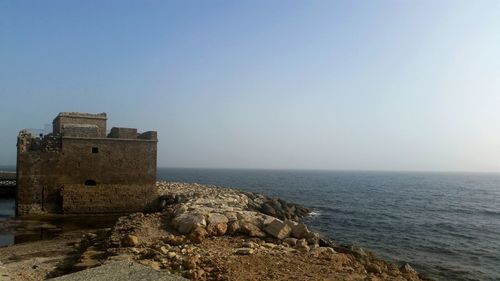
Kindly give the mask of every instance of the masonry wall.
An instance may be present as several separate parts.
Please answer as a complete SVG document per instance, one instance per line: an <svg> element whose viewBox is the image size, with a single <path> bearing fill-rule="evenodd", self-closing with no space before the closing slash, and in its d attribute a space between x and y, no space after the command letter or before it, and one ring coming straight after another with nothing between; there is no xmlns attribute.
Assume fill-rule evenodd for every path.
<svg viewBox="0 0 500 281"><path fill-rule="evenodd" d="M63 133L64 136L75 137L97 138L100 137L101 131L96 125L82 125L64 124L62 129Z"/></svg>
<svg viewBox="0 0 500 281"><path fill-rule="evenodd" d="M101 184L94 186L88 186L81 184L72 185L70 184L64 186L62 193L63 200L62 209L64 214L77 214L100 213L126 213L142 211L152 204L157 195L156 187L154 184L144 185L123 185Z"/></svg>
<svg viewBox="0 0 500 281"><path fill-rule="evenodd" d="M62 201L58 192L62 186L59 172L61 169L61 154L56 151L27 151L18 153L17 164L17 211L19 215L28 214L34 214L41 213L45 211L55 213L61 212L61 205Z"/></svg>
<svg viewBox="0 0 500 281"><path fill-rule="evenodd" d="M61 113L54 119L53 124L53 134L59 134L63 133L63 126L66 124L89 125L94 125L98 127L98 136L103 138L106 137L106 120L107 122L106 114L81 114L83 113L75 114L76 113L69 114L65 113Z"/></svg>
<svg viewBox="0 0 500 281"><path fill-rule="evenodd" d="M92 180L99 184L155 184L156 180L156 157L157 151L156 146L156 140L105 139L69 138L63 137L62 144L62 152L65 165L60 173L65 175L64 182L70 184L83 184L88 180Z"/></svg>
<svg viewBox="0 0 500 281"><path fill-rule="evenodd" d="M62 191L68 186L93 187L94 189L84 188L77 194L84 199L76 204L87 209L98 194L106 194L110 205L105 208L101 206L103 202L98 202L99 206L93 209L97 213L107 210L124 210L124 205L132 211L143 207L146 202L143 196L136 197L130 188L136 188L138 193L149 191L153 193L156 180L156 156L157 150L156 139L152 140L96 138L95 139L83 138L63 137L49 149L40 150L32 145L33 139L21 136L18 141L17 184L17 210L19 215L39 213L43 211L51 213L60 213L64 211ZM116 192L103 192L106 185L110 187ZM86 182L94 182L96 186L85 186ZM66 209L76 213L78 209L66 207ZM119 186L124 186L124 190L115 190ZM68 193L74 199L73 193ZM86 192L89 196L85 197Z"/></svg>
<svg viewBox="0 0 500 281"><path fill-rule="evenodd" d="M108 136L110 138L116 138L133 139L137 139L139 135L137 132L137 129L133 128L123 128L113 127L110 132Z"/></svg>

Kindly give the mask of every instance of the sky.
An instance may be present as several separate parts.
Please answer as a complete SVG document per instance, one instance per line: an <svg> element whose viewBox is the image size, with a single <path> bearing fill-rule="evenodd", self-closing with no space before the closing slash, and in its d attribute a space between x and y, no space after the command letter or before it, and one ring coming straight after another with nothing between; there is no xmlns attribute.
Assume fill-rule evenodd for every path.
<svg viewBox="0 0 500 281"><path fill-rule="evenodd" d="M61 111L73 111L108 114L108 126L136 127L141 131L158 130L158 167L285 169L370 170L500 172L500 1L462 1L456 0L398 1L297 1L291 0L215 1L14 1L0 0L0 165L16 164L16 135L22 128L44 128Z"/></svg>

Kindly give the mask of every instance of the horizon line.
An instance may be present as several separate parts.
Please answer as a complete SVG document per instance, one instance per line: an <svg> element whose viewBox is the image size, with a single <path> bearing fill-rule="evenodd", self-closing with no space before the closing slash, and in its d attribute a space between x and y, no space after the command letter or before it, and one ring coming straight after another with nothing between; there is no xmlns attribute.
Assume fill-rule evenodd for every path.
<svg viewBox="0 0 500 281"><path fill-rule="evenodd" d="M332 168L334 169L326 168L275 168L265 167L261 168L241 167L193 167L171 166L157 166L157 169L181 169L204 170L242 170L265 171L307 171L330 172L379 172L381 173L385 172L400 173L440 173L459 174L463 173L478 174L500 174L500 171L477 171L455 170L403 170L381 169L350 169ZM7 165L1 164L0 167L7 168L14 168L17 166L15 164Z"/></svg>
<svg viewBox="0 0 500 281"><path fill-rule="evenodd" d="M260 168L225 167L185 167L163 166L158 166L157 169L173 169L214 170L244 170L267 171L313 171L336 172L380 172L409 173L467 173L490 174L500 174L500 171L475 171L453 170L439 170L435 171L429 170L402 170L380 169L344 169L336 168L338 169L320 168Z"/></svg>

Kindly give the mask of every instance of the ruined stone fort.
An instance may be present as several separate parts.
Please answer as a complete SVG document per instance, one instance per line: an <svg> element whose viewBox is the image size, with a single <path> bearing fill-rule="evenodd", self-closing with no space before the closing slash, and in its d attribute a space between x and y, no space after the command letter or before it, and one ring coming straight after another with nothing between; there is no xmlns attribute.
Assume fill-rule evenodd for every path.
<svg viewBox="0 0 500 281"><path fill-rule="evenodd" d="M62 112L53 121L53 130L51 134L34 136L26 130L20 131L17 142L17 187L16 214L21 215L47 213L74 214L127 213L144 210L156 197L157 133L153 131L138 133L136 128L122 128L114 127L107 133L107 113L92 114L86 113Z"/></svg>

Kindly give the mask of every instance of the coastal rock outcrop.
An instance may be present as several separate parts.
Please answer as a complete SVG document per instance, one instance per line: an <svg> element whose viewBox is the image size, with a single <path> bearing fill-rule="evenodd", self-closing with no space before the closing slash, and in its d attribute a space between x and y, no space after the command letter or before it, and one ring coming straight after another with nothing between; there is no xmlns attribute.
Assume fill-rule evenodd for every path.
<svg viewBox="0 0 500 281"><path fill-rule="evenodd" d="M280 199L275 199L259 194L239 191L227 188L194 184L158 182L161 204L164 212L170 215L172 225L181 234L190 235L194 241L199 241L208 236L220 236L226 234L240 234L261 238L270 237L282 240L292 235L296 238L310 237L310 232L305 225L291 220L300 218L308 214L309 210L296 204L288 203ZM316 240L306 240L312 244L318 244ZM282 219L286 219L285 223Z"/></svg>

